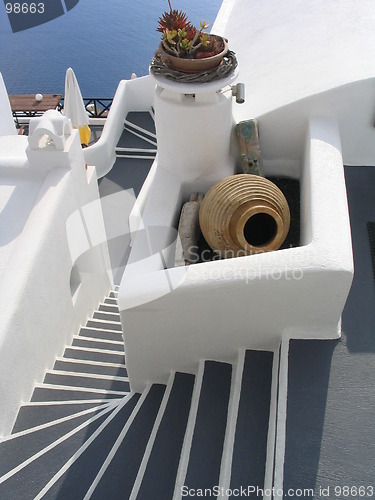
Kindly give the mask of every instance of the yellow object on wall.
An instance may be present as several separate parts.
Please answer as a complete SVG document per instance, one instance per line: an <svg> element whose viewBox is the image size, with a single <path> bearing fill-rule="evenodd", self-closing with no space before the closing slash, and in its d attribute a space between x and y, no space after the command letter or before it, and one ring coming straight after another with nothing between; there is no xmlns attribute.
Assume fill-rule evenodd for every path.
<svg viewBox="0 0 375 500"><path fill-rule="evenodd" d="M83 126L85 127L78 127L79 132L80 136L80 140L81 144L87 146L89 142L91 134L91 130L88 125Z"/></svg>

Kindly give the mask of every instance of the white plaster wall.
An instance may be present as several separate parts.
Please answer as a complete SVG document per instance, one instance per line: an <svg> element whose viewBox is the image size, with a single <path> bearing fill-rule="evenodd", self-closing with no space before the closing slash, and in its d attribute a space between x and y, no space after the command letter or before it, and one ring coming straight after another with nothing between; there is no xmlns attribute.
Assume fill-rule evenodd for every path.
<svg viewBox="0 0 375 500"><path fill-rule="evenodd" d="M154 89L155 84L148 75L146 76L132 80L122 80L117 88L111 108L102 133L98 141L84 150L84 154L86 162L91 165L95 165L98 178L100 178L107 174L112 168L116 158L115 151L116 146L124 128L124 123L127 113L131 111L149 111L153 103Z"/></svg>
<svg viewBox="0 0 375 500"><path fill-rule="evenodd" d="M125 340L129 376L133 390L142 390L148 381L166 381L170 370L195 371L200 359L211 359L233 361L239 348L274 349L283 337L312 338L336 338L340 333L340 318L352 280L353 269L350 230L338 126L335 118L312 118L307 134L302 179L302 208L303 246L269 253L194 265L187 268L162 269L166 261L160 248L151 248L147 256L147 247L134 245L132 259L133 266L126 271L120 289L119 300L122 321L125 326ZM144 224L150 227L158 221L167 221L176 211L176 187L156 175L160 182L152 185L144 213ZM165 205L159 218L161 191L165 200L174 199Z"/></svg>
<svg viewBox="0 0 375 500"><path fill-rule="evenodd" d="M224 0L216 20L212 28L212 32L226 36L229 40L229 47L237 54L240 70L239 79L246 84L248 105L253 116L258 116L302 98L319 93L350 82L375 77L375 33L373 29L375 18L374 4L372 0L363 0L356 2L349 0L336 0L332 2L317 0L310 2L303 0L275 0L271 1L257 0ZM239 116L248 118L247 109L240 106L237 111Z"/></svg>
<svg viewBox="0 0 375 500"><path fill-rule="evenodd" d="M36 163L29 165L22 169L1 168L2 180L16 186L1 213L1 227L8 227L15 224L18 230L8 234L8 251L2 254L6 259L6 265L2 269L0 285L0 398L2 403L0 410L0 436L10 432L20 404L29 399L35 382L41 382L46 368L51 368L56 355L62 355L65 344L69 341L111 288L108 251L105 245L95 246L92 242L105 240L104 225L97 210L94 225L88 216L84 217L85 207L98 200L97 182L94 167L89 167L86 173L84 160L77 133L75 130L70 142L69 168L61 166L62 161L51 152L37 151L33 158ZM80 274L81 284L73 302L70 284L71 271L75 264ZM81 225L76 224L70 232L66 225L74 214L80 215ZM30 190L26 198L28 205L23 205L24 191L28 186ZM4 201L6 197L1 186L0 199ZM46 164L44 157L50 160ZM6 169L7 178L3 177Z"/></svg>
<svg viewBox="0 0 375 500"><path fill-rule="evenodd" d="M183 184L188 184L192 191L196 190L206 190L216 181L233 173L235 160L231 154L231 142L233 126L232 107L232 97L230 93L224 94L215 91L210 93L197 94L193 95L194 85L189 94L179 93L157 86L155 92L155 121L158 144L158 164L171 173L180 177Z"/></svg>
<svg viewBox="0 0 375 500"><path fill-rule="evenodd" d="M28 144L27 137L22 135L5 135L0 137L0 165L8 167L14 167L19 168L26 167L28 162L26 154L26 148Z"/></svg>
<svg viewBox="0 0 375 500"><path fill-rule="evenodd" d="M282 174L284 167L290 168L295 178L299 176L304 153L304 138L307 128L307 122L306 117L316 115L336 117L338 123L341 137L343 161L345 165L375 165L375 157L374 138L375 132L374 121L375 77L366 80L349 83L318 94L297 101L259 116L258 115L261 149L265 166L270 173L275 172Z"/></svg>
<svg viewBox="0 0 375 500"><path fill-rule="evenodd" d="M234 121L232 111L232 101L231 93L221 94L222 84L216 82L208 84L185 84L181 86L159 77L149 76L154 85L155 126L158 143L158 152L155 160L138 196L137 201L130 215L130 227L133 232L144 226L142 218L146 206L155 207L154 202L148 202L148 196L159 198L155 205L159 207L157 213L147 209L154 225L161 226L159 224L177 226L179 216L175 199L187 201L192 191L204 191L223 177L233 174L236 170ZM232 82L236 76L224 80ZM133 233L132 242L136 238Z"/></svg>
<svg viewBox="0 0 375 500"><path fill-rule="evenodd" d="M0 171L1 186L0 193L0 276L5 272L9 264L9 259L14 245L23 230L41 187L44 177L43 173L39 172L30 172L23 169L18 169L1 166Z"/></svg>
<svg viewBox="0 0 375 500"><path fill-rule="evenodd" d="M375 151L373 147L375 83L375 9L373 0L362 0L358 3L347 0L307 2L303 0L275 0L267 2L260 0L225 0L211 31L228 37L230 48L235 51L239 62L239 80L246 84L246 101L244 105L235 107L233 111L236 121L259 118L261 145L266 164L273 168L293 165L294 175L298 175L298 169L304 152L301 146L306 129L306 116L321 114L338 117L343 146L344 163L348 165L375 165Z"/></svg>
<svg viewBox="0 0 375 500"><path fill-rule="evenodd" d="M0 72L0 118L1 116L0 123L0 136L9 135L13 135L17 134L17 133L12 113L7 91L5 85L3 78Z"/></svg>

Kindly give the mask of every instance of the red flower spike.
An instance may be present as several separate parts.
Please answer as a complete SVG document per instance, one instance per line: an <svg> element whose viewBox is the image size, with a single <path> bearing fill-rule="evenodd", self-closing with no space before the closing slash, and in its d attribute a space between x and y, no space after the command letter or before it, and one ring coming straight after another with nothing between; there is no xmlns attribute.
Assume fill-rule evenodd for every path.
<svg viewBox="0 0 375 500"><path fill-rule="evenodd" d="M159 26L156 31L163 32L167 29L170 31L189 28L191 26L189 21L187 20L187 16L185 12L176 10L172 10L169 12L164 12L163 16L159 18Z"/></svg>

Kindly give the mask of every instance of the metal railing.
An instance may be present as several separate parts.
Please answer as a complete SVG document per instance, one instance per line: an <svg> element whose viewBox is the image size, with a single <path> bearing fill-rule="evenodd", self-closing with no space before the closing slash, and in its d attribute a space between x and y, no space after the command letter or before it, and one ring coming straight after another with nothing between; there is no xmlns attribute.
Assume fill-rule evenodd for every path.
<svg viewBox="0 0 375 500"><path fill-rule="evenodd" d="M83 98L85 108L90 118L107 118L110 109L114 98ZM16 111L18 112L13 112L13 116L17 124L19 124L19 120L23 118L29 118L32 116L39 116L43 114L42 112L36 112L30 113L30 111ZM63 108L64 102L64 98L62 98L58 105L56 109L60 112Z"/></svg>
<svg viewBox="0 0 375 500"><path fill-rule="evenodd" d="M84 104L90 118L107 118L110 109L114 98L83 98ZM63 103L63 98L62 101Z"/></svg>

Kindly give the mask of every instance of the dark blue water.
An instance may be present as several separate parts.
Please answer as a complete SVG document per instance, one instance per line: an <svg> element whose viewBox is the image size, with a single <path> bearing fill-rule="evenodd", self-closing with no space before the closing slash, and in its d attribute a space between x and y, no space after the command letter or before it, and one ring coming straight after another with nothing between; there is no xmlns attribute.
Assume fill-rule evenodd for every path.
<svg viewBox="0 0 375 500"><path fill-rule="evenodd" d="M66 68L72 67L76 75L84 97L113 97L120 79L129 79L133 71L139 76L148 74L148 65L159 43L160 35L156 30L159 17L168 8L168 0L80 0L77 6L62 16L43 25L16 33L12 33L3 1L0 0L0 69L9 93L64 93L64 83ZM221 5L221 0L172 0L172 7L186 11L192 23L199 26L199 21L204 20L212 24Z"/></svg>

